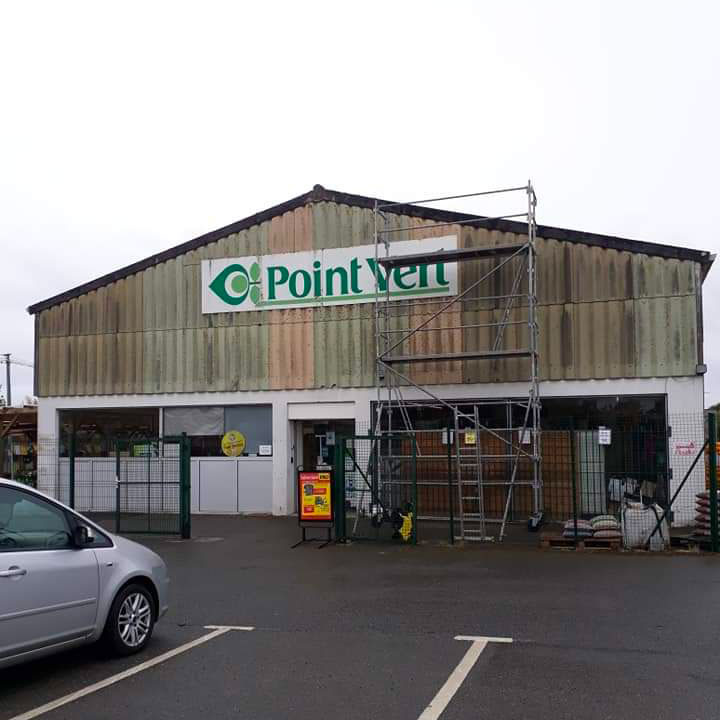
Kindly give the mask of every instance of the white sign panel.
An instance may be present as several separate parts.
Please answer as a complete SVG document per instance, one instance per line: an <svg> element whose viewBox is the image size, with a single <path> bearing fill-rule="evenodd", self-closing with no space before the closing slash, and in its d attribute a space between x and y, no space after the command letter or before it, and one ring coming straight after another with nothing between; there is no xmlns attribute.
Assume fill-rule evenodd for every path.
<svg viewBox="0 0 720 720"><path fill-rule="evenodd" d="M598 445L611 445L611 429L603 427L598 427Z"/></svg>
<svg viewBox="0 0 720 720"><path fill-rule="evenodd" d="M450 430L448 439L448 432L447 430L443 430L442 435L442 443L443 445L452 444L454 441L454 431ZM449 444L448 442L449 439Z"/></svg>
<svg viewBox="0 0 720 720"><path fill-rule="evenodd" d="M376 295L376 281L382 298L389 289L391 300L457 295L457 263L440 263L393 268L388 272L375 264L375 245L364 245L284 254L203 260L201 268L202 286L202 313L235 312L373 302ZM426 253L444 249L457 249L457 236L391 242L391 256Z"/></svg>
<svg viewBox="0 0 720 720"><path fill-rule="evenodd" d="M700 444L692 441L686 441L680 442L678 441L674 443L674 456L689 457L696 455L699 452Z"/></svg>

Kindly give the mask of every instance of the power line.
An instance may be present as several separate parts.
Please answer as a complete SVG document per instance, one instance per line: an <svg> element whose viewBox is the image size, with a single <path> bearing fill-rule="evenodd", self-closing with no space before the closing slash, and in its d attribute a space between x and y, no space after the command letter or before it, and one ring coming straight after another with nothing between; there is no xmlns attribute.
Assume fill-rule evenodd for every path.
<svg viewBox="0 0 720 720"><path fill-rule="evenodd" d="M11 353L6 353L1 355L6 359L3 361L8 362L8 361L12 364L25 367L32 368L34 367L34 365L25 361L13 359L11 359Z"/></svg>

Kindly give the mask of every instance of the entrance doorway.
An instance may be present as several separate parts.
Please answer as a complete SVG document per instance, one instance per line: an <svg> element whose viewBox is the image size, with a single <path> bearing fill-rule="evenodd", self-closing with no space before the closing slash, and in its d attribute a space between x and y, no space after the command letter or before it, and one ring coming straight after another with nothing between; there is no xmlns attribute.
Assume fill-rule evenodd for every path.
<svg viewBox="0 0 720 720"><path fill-rule="evenodd" d="M340 436L353 436L355 428L354 420L335 420L319 421L313 420L311 421L299 421L299 433L301 437L299 445L301 452L297 463L305 470L312 470L322 467L326 467L332 465L335 439Z"/></svg>

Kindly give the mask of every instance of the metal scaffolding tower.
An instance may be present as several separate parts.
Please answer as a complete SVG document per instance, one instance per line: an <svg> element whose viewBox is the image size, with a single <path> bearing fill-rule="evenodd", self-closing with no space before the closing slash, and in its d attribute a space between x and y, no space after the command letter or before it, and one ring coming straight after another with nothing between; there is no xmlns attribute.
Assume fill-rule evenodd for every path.
<svg viewBox="0 0 720 720"><path fill-rule="evenodd" d="M381 289L379 271L376 275L375 308L377 405L374 431L378 488L382 493L383 482L392 482L393 444L389 436L398 432L416 433L412 420L413 407L444 408L452 419L454 432L448 433L447 442L453 445L454 498L458 531L451 529L457 539L483 541L496 539L488 534L487 524L499 523L498 541L504 538L517 488L528 486L533 497L529 523L536 526L542 518L542 500L536 273L536 196L531 182L523 186L415 201L411 203L374 203L375 263L388 275L395 269L442 263L485 263L475 278L454 296L440 300L396 300L391 297L389 276ZM412 378L414 363L449 363L459 361L490 361L516 359L527 372L522 379L528 383L522 397L450 399ZM413 233L445 226L467 225L473 228L491 228L498 220L526 218L528 235L521 242L498 245L479 245L408 255L394 255L391 239L397 233ZM416 225L398 222L404 206L504 194L514 197L524 192L527 204L523 212L491 217L471 215L459 220ZM479 324L468 310L490 300L500 316ZM409 342L421 333L434 334L433 352L415 353ZM519 325L525 333L521 347L507 347L507 328ZM485 501L488 492L503 493L502 510L488 513ZM490 408L508 418L501 428L486 420ZM459 332L463 338L462 350L453 352L449 334ZM466 340L486 328L490 343L478 340L474 348ZM410 319L426 312L426 318L414 325ZM454 311L450 324L441 320Z"/></svg>

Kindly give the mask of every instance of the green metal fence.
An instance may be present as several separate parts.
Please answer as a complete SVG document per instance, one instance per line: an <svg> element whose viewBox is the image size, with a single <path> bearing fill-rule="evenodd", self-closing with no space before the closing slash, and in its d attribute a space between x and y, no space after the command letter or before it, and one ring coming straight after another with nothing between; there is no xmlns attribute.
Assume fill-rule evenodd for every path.
<svg viewBox="0 0 720 720"><path fill-rule="evenodd" d="M629 549L665 550L678 545L691 545L715 552L720 551L720 534L717 453L720 448L715 414L671 414L662 425L631 423L605 429L586 421L581 428L543 430L541 437L543 521L541 539L561 540L581 546L622 547ZM458 535L458 519L461 512L470 512L469 506L459 505L455 459L451 451L452 431L445 429L377 436L368 434L338 439L335 456L336 498L336 537L340 539L403 539L402 527L411 531L406 541L455 539ZM516 524L506 542L537 542L539 536L527 534L527 519L533 509L528 470L521 465L515 484L510 484L506 463L492 458L492 438L481 432L474 441L482 444L488 458L482 466L484 508L491 530L506 506L508 519Z"/></svg>
<svg viewBox="0 0 720 720"><path fill-rule="evenodd" d="M337 439L335 455L336 521L336 538L341 541L350 540L393 540L415 544L418 538L418 496L416 463L417 457L416 442L414 436L402 434L386 434L382 436L363 436L341 437Z"/></svg>
<svg viewBox="0 0 720 720"><path fill-rule="evenodd" d="M710 548L712 552L720 552L720 545L718 515L718 485L717 462L718 439L717 434L717 421L716 414L711 412L708 416L707 425L708 432L707 437L708 453L707 472L707 484L709 520L709 528L704 524L704 529L709 529L710 538ZM703 505L698 502L698 511ZM698 520L701 513L695 518Z"/></svg>
<svg viewBox="0 0 720 720"><path fill-rule="evenodd" d="M99 458L78 458L75 453L75 444L71 437L67 463L67 492L62 492L70 506L87 515L112 531L119 533L176 534L188 539L191 533L190 512L190 440L185 436L132 439L114 439L114 456Z"/></svg>
<svg viewBox="0 0 720 720"><path fill-rule="evenodd" d="M548 514L548 520L563 523L559 530L565 538L580 543L614 540L628 549L664 550L676 545L691 544L714 552L718 551L717 429L715 413L709 413L706 418L699 414L676 415L668 417L668 429L634 429L608 432L603 445L600 431L574 431L564 445L571 462L565 463L561 453L543 452L544 506L565 509L565 514ZM566 466L570 472L565 482L558 482Z"/></svg>

